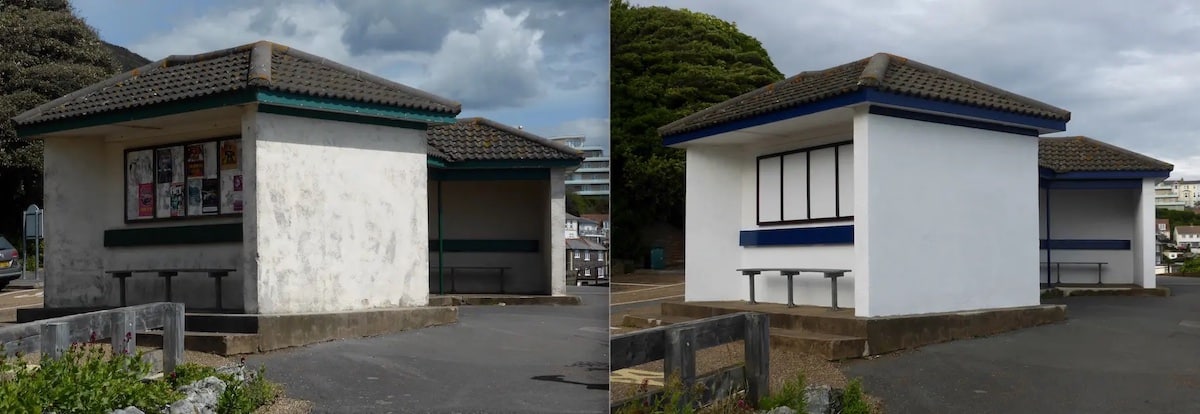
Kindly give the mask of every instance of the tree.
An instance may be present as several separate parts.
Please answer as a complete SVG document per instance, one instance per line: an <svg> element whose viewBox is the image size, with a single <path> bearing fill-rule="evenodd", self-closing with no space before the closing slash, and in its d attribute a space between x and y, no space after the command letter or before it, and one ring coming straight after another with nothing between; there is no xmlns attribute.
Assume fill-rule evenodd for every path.
<svg viewBox="0 0 1200 414"><path fill-rule="evenodd" d="M638 7L621 0L611 2L611 116L613 153L613 198L614 256L624 258L638 257L645 249L637 230L655 222L665 222L682 229L684 208L685 164L683 151L663 147L657 128L702 109L782 79L782 74L776 69L759 41L738 31L735 25L706 14L660 7Z"/></svg>
<svg viewBox="0 0 1200 414"><path fill-rule="evenodd" d="M42 204L42 188L43 146L41 141L18 140L10 117L97 82L119 72L119 66L93 29L75 15L67 0L0 0L0 49L0 234L16 235L20 233L19 213L29 204Z"/></svg>

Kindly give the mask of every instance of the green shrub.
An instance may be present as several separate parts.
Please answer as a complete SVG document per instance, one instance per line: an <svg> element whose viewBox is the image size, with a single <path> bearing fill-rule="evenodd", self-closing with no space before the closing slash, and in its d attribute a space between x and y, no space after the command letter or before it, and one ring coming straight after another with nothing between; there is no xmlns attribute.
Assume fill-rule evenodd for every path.
<svg viewBox="0 0 1200 414"><path fill-rule="evenodd" d="M112 354L98 346L72 345L59 359L42 358L40 367L29 369L21 358L7 359L0 363L0 372L4 373L0 383L0 412L16 412L39 413L49 409L59 413L104 413L116 408L134 406L148 413L157 413L168 404L183 397L168 382L141 380L151 372L151 364L141 359L142 355Z"/></svg>
<svg viewBox="0 0 1200 414"><path fill-rule="evenodd" d="M841 398L842 414L871 414L870 406L867 402L862 389L861 380L856 378L849 383Z"/></svg>
<svg viewBox="0 0 1200 414"><path fill-rule="evenodd" d="M1181 273L1188 274L1196 274L1200 273L1200 257L1192 257L1194 258L1187 259L1180 270Z"/></svg>
<svg viewBox="0 0 1200 414"><path fill-rule="evenodd" d="M796 377L785 381L782 386L781 389L761 399L758 408L764 410L770 410L778 407L785 406L798 411L804 410L807 405L805 391L805 379L803 374L798 374Z"/></svg>

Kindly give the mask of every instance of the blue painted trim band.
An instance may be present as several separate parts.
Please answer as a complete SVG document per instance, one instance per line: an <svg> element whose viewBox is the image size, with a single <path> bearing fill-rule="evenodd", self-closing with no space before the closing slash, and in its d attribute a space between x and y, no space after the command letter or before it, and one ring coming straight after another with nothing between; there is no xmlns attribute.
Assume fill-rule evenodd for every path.
<svg viewBox="0 0 1200 414"><path fill-rule="evenodd" d="M872 114L919 121L986 130L1037 137L1039 133L1036 129L1026 128L975 120L959 118L922 112L913 111L891 107L870 106L867 111Z"/></svg>
<svg viewBox="0 0 1200 414"><path fill-rule="evenodd" d="M1013 113L943 101L939 101L880 91L869 87L866 99L873 103L893 105L942 113L989 120L1002 123L1020 125L1058 132L1066 130L1066 121L1055 120L1034 116Z"/></svg>
<svg viewBox="0 0 1200 414"><path fill-rule="evenodd" d="M1053 179L1099 179L1103 180L1126 179L1159 178L1165 178L1169 177L1171 171L1078 171L1074 172L1059 173L1054 175Z"/></svg>
<svg viewBox="0 0 1200 414"><path fill-rule="evenodd" d="M1044 178L1052 178L1054 177L1054 173L1052 169L1045 167L1040 166L1038 167L1039 177Z"/></svg>
<svg viewBox="0 0 1200 414"><path fill-rule="evenodd" d="M1098 189L1142 189L1142 182L1139 180L1127 179L1125 180L1045 180L1041 188L1058 189L1095 190Z"/></svg>
<svg viewBox="0 0 1200 414"><path fill-rule="evenodd" d="M838 226L799 228L759 230L745 230L740 232L739 239L739 244L744 247L755 246L819 245L828 244L854 244L854 225L848 225Z"/></svg>
<svg viewBox="0 0 1200 414"><path fill-rule="evenodd" d="M1040 249L1046 250L1048 245L1050 249L1057 250L1131 250L1131 240L1123 240L1061 239L1046 240L1040 240L1040 241Z"/></svg>

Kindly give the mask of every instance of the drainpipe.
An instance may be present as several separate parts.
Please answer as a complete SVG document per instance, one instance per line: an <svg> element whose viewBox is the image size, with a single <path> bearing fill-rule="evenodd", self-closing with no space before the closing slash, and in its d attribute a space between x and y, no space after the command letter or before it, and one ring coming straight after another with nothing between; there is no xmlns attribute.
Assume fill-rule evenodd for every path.
<svg viewBox="0 0 1200 414"><path fill-rule="evenodd" d="M1047 187L1045 190L1045 203L1046 217L1045 221L1046 231L1046 240L1047 274L1047 288L1053 288L1053 282L1051 270L1051 251L1050 214L1050 187L1047 182Z"/></svg>
<svg viewBox="0 0 1200 414"><path fill-rule="evenodd" d="M438 228L438 258L439 294L445 294L444 289L444 245L443 222L442 195L442 181L439 176L437 183L437 212L438 220L437 224Z"/></svg>

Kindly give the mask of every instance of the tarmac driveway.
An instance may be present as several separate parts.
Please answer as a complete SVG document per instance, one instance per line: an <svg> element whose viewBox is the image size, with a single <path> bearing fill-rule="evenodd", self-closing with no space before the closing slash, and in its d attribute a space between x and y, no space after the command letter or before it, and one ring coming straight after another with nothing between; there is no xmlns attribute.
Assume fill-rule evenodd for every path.
<svg viewBox="0 0 1200 414"><path fill-rule="evenodd" d="M1200 413L1200 279L1160 277L1157 283L1172 290L1169 298L1111 297L1072 297L1053 301L1068 304L1068 321L990 337L940 344L869 360L848 361L843 368L848 377L861 377L866 391L882 398L887 413Z"/></svg>
<svg viewBox="0 0 1200 414"><path fill-rule="evenodd" d="M266 365L268 378L283 384L289 396L315 402L315 413L589 413L606 412L608 401L608 289L604 287L568 287L568 293L582 296L583 306L460 306L459 323L378 337L336 341L248 357L248 365Z"/></svg>

